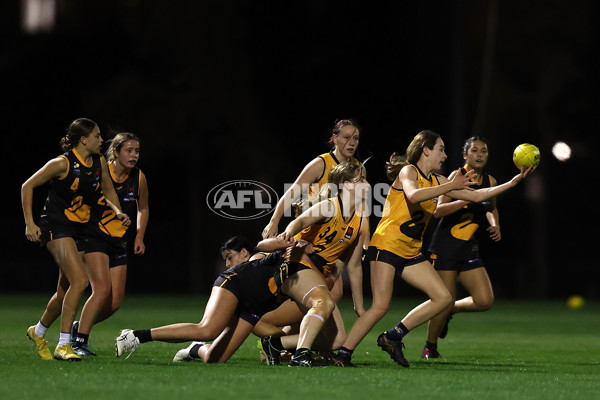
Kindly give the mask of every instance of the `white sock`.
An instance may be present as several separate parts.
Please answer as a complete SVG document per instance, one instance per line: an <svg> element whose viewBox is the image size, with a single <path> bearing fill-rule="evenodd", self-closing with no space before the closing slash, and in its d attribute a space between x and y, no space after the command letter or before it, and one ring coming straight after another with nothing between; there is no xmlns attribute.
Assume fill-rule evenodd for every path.
<svg viewBox="0 0 600 400"><path fill-rule="evenodd" d="M69 343L70 339L70 333L62 333L61 331L59 338L58 347L64 346L65 344Z"/></svg>
<svg viewBox="0 0 600 400"><path fill-rule="evenodd" d="M43 325L40 320L40 322L37 323L35 327L35 334L39 337L44 337L48 328Z"/></svg>

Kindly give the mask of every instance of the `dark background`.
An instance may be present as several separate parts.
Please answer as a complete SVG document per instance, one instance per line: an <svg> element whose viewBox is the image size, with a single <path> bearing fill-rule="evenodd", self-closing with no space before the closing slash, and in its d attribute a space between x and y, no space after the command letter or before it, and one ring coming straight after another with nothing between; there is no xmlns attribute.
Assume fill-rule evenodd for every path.
<svg viewBox="0 0 600 400"><path fill-rule="evenodd" d="M598 93L598 6L596 1L501 1L339 2L317 1L295 2L120 0L57 0L55 29L31 34L21 30L21 2L6 0L0 8L0 73L3 99L1 109L6 184L2 196L0 291L38 291L49 293L56 285L57 269L47 251L25 240L19 186L46 162L60 153L58 143L70 121L83 115L98 122L106 140L111 130L133 131L143 139L140 165L149 182L151 216L146 238L147 254L130 261L128 292L171 293L207 292L223 264L217 248L228 237L238 233L257 241L269 217L245 222L227 220L214 214L206 206L205 196L214 185L233 179L251 179L268 184L280 194L310 160L328 150L329 132L336 118L355 118L361 127L360 157L374 155L367 165L370 183L386 182L382 166L393 151L404 152L411 138L423 128L441 132L447 147L446 175L461 162L460 147L465 139L475 133L488 138L490 146L489 170L502 183L516 174L511 151L522 142L535 143L541 150L542 166L525 183L499 198L503 241L498 245L482 239L484 257L498 298L562 298L572 294L599 297L593 248L597 220L593 206L592 154L596 152ZM567 162L556 161L549 150L558 139L573 147L573 157ZM35 192L35 215L39 215L46 193L43 187ZM399 281L396 296L413 295L413 290ZM373 232L379 219L371 218Z"/></svg>

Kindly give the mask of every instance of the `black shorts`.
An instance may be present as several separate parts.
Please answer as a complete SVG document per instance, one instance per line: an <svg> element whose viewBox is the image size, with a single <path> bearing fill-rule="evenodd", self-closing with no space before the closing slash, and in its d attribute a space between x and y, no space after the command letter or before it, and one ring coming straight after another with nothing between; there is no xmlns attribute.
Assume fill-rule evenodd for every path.
<svg viewBox="0 0 600 400"><path fill-rule="evenodd" d="M373 246L369 246L366 253L365 257L365 261L378 261L387 263L393 266L397 271L397 273L401 273L405 267L420 263L424 261L428 261L428 258L422 254L420 254L413 258L407 259L399 256L389 251L379 249Z"/></svg>
<svg viewBox="0 0 600 400"><path fill-rule="evenodd" d="M119 238L103 235L103 237L99 237L94 234L90 234L85 239L83 246L83 250L87 253L99 252L108 255L109 259L109 268L111 268L123 265L127 265L128 261L127 248L127 243L125 238Z"/></svg>
<svg viewBox="0 0 600 400"><path fill-rule="evenodd" d="M47 221L40 221L40 228L41 232L40 243L41 247L46 247L47 243L53 240L70 237L75 241L78 251L84 251L83 249L85 234L85 230L86 224L60 225L55 225L51 226Z"/></svg>
<svg viewBox="0 0 600 400"><path fill-rule="evenodd" d="M238 306L235 313L254 326L264 314L275 309L288 297L280 291L282 285L288 277L302 270L310 268L299 263L285 261L279 252L275 252L264 258L236 265L220 274L213 285L224 288L234 294L238 300Z"/></svg>
<svg viewBox="0 0 600 400"><path fill-rule="evenodd" d="M434 268L439 271L457 271L458 273L467 271L472 270L478 268L485 267L482 258L476 258L468 260L458 260L447 258L440 258L437 254L432 254L431 257Z"/></svg>

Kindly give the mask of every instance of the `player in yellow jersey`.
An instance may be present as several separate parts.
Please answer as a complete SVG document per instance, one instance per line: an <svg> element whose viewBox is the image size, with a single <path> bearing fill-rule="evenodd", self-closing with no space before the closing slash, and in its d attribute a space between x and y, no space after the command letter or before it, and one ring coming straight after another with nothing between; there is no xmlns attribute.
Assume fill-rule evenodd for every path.
<svg viewBox="0 0 600 400"><path fill-rule="evenodd" d="M334 148L329 152L318 156L306 165L291 187L286 191L279 201L274 211L268 224L264 229L262 234L263 238L275 237L278 233L279 222L295 200L300 197L305 187L309 186L310 195L318 193L321 185L327 182L329 173L331 169L340 163L348 161L357 162L354 156L359 143L360 132L356 122L350 119L336 120L329 142Z"/></svg>
<svg viewBox="0 0 600 400"><path fill-rule="evenodd" d="M416 135L408 147L404 157L394 153L387 166L388 177L393 181L384 208L384 213L372 237L366 257L370 264L373 301L370 309L358 318L335 358L338 365L352 366L351 357L354 349L379 320L387 313L392 295L394 275L398 274L409 284L426 293L430 299L414 308L395 326L378 337L378 345L403 367L410 367L402 351L404 345L402 339L409 331L431 319L451 304L452 296L428 260L421 252L423 234L436 205L436 199L443 194L453 198L479 202L499 194L513 187L535 168L523 170L510 181L494 187L468 191L474 171L456 174L451 181L435 174L447 157L443 141L437 133L430 131L423 131Z"/></svg>
<svg viewBox="0 0 600 400"><path fill-rule="evenodd" d="M90 218L90 209L96 193L104 189L107 198L113 202L115 215L125 224L129 224L129 218L121 212L118 199L109 176L106 162L100 153L102 139L98 125L89 119L80 118L71 122L65 137L60 141L65 154L49 161L23 184L21 189L22 205L26 227L25 233L28 241L39 242L49 250L59 267L59 275L57 291L51 298L39 322L27 330L28 337L35 342L39 356L43 359L52 359L45 337L46 331L58 317L62 315L59 340L53 356L57 360L81 360L81 357L75 354L69 342L71 327L88 280L83 261L82 242L84 238L84 229ZM51 181L47 200L38 226L34 221L32 213L33 189Z"/></svg>
<svg viewBox="0 0 600 400"><path fill-rule="evenodd" d="M354 157L359 143L360 135L360 130L356 122L351 119L343 119L335 122L329 141L333 147L331 151L320 155L306 165L291 187L286 191L277 204L268 224L264 229L262 234L263 238L276 237L280 221L286 212L308 187L307 197L311 202L312 198L319 195L320 190L328 181L328 177L331 170L340 163L348 161L358 164L358 160ZM282 313L280 309L266 315L262 318L276 325L281 324L285 325L290 321L302 316L298 312L295 317L290 313ZM331 289L333 298L336 302L341 298L343 293L342 281L340 278ZM285 319L280 317L285 314Z"/></svg>
<svg viewBox="0 0 600 400"><path fill-rule="evenodd" d="M362 270L361 259L363 241L369 239L368 219L357 210L362 204L368 193L369 188L363 165L346 162L338 165L330 173L329 182L340 188L337 195L316 203L289 224L285 231L277 237L290 241L292 237L312 243L314 251L299 262L321 272L324 277L324 286L315 288L322 297L331 297L327 291L337 280L341 271L336 269L335 262L340 259L349 259L348 266L356 309L362 311ZM296 354L292 357L292 362L310 348L303 332L303 324L311 324L315 350L326 351L338 348L345 341L345 328L337 306L328 322L319 318L302 318L299 335L289 335L281 337L271 337L263 339L263 348L269 359L269 364L279 364L278 356L282 349L296 350ZM321 331L321 326L323 330L317 339L316 334ZM299 304L300 309L306 312L303 306Z"/></svg>

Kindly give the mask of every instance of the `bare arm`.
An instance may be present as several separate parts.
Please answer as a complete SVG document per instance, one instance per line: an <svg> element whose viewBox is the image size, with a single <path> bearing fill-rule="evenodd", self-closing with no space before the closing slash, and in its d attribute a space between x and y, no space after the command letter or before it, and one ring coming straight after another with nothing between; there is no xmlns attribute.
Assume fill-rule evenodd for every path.
<svg viewBox="0 0 600 400"><path fill-rule="evenodd" d="M41 235L41 230L34 222L32 209L33 199L33 190L37 187L42 185L54 178L58 178L67 172L68 168L68 161L63 157L58 157L51 160L24 182L21 189L21 196L22 208L26 227L25 234L29 241L38 242Z"/></svg>
<svg viewBox="0 0 600 400"><path fill-rule="evenodd" d="M131 222L128 215L122 213L120 203L109 174L109 172L105 158L101 154L100 158L102 170L102 179L101 184L103 193L108 205L115 212L118 219L120 219L125 226L129 226L130 222Z"/></svg>
<svg viewBox="0 0 600 400"><path fill-rule="evenodd" d="M469 203L468 201L460 200L453 200L452 198L445 195L441 195L438 200L436 208L434 212L434 217L439 218L450 215L459 210ZM449 175L448 179L452 180L458 172L460 170L455 170Z"/></svg>
<svg viewBox="0 0 600 400"><path fill-rule="evenodd" d="M287 226L284 232L279 235L282 239L288 241L292 240L295 235L317 222L334 216L335 212L335 208L332 202L327 199L315 204L304 212Z"/></svg>
<svg viewBox="0 0 600 400"><path fill-rule="evenodd" d="M519 182L536 169L536 167L529 167L529 168L521 170L519 174L512 178L511 180L500 185L470 191L466 190L455 190L447 193L447 195L453 198L463 200L467 200L475 202L480 202L496 196L516 186Z"/></svg>
<svg viewBox="0 0 600 400"><path fill-rule="evenodd" d="M270 238L264 239L258 243L256 247L259 251L266 252L273 252L279 250L281 250L293 245L295 242L295 240L287 241L279 237L274 238Z"/></svg>
<svg viewBox="0 0 600 400"><path fill-rule="evenodd" d="M501 240L501 233L499 219L499 214L496 203L495 199L491 199L493 207L492 211L486 213L486 217L490 225L486 230L490 233L490 237L493 241L497 242ZM497 185L497 181L492 177L490 175L491 181L491 185L493 186Z"/></svg>
<svg viewBox="0 0 600 400"><path fill-rule="evenodd" d="M353 250L347 265L348 274L350 282L352 297L353 298L354 310L359 317L365 312L364 306L363 289L362 255L364 244L369 242L369 229L368 218L364 217L362 223L359 237L355 247Z"/></svg>
<svg viewBox="0 0 600 400"><path fill-rule="evenodd" d="M271 218L268 224L264 229L262 234L263 238L267 238L276 236L278 232L278 225L286 210L290 208L292 204L302 193L303 186L311 184L317 181L323 173L325 167L325 163L323 159L318 157L308 164L307 164L294 183L284 194L279 200Z"/></svg>
<svg viewBox="0 0 600 400"><path fill-rule="evenodd" d="M470 171L463 175L458 173L450 180L440 176L441 185L423 188L418 188L418 174L416 170L413 166L409 165L402 168L394 184L398 183L399 188L403 190L408 201L412 203L419 203L434 198L438 197L451 191L463 190L467 189L475 183L470 181L471 176L476 172Z"/></svg>
<svg viewBox="0 0 600 400"><path fill-rule="evenodd" d="M138 211L137 216L137 231L134 243L134 254L141 255L145 254L145 248L144 239L149 217L148 188L145 175L140 170L140 179L139 196L137 202L137 207Z"/></svg>

